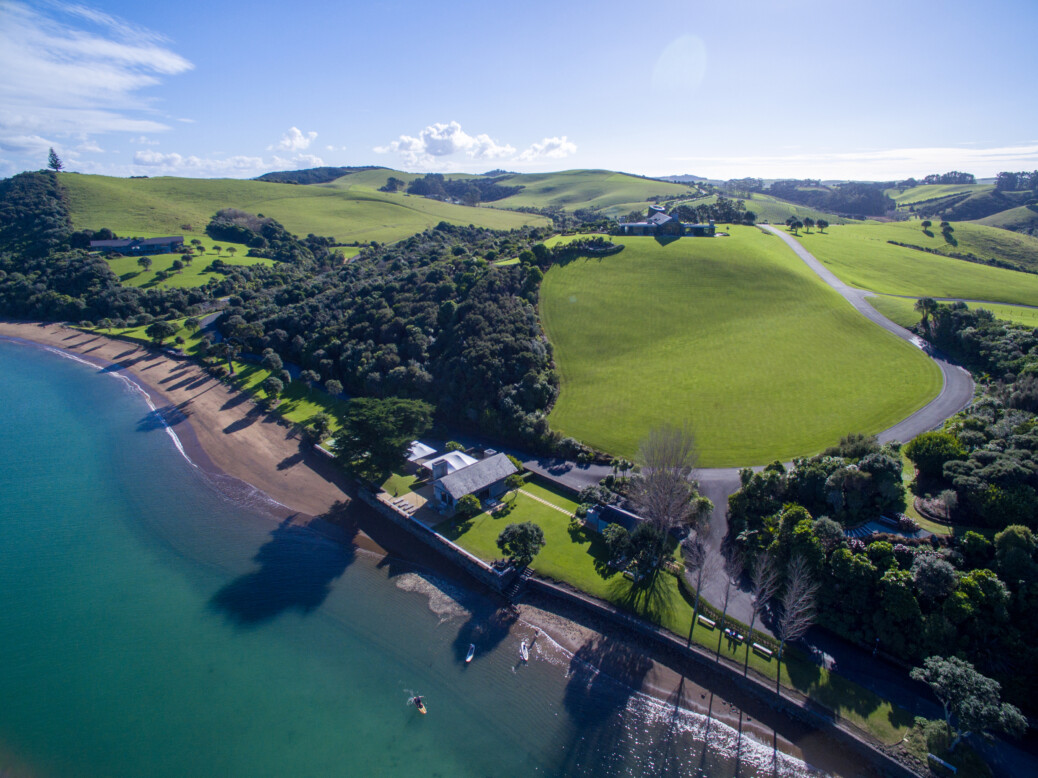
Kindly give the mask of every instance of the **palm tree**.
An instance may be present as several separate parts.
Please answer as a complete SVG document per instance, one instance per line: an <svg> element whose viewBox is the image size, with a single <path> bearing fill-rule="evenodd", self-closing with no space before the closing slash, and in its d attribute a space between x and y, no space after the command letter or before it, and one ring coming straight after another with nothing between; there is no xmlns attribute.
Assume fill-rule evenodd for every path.
<svg viewBox="0 0 1038 778"><path fill-rule="evenodd" d="M915 311L921 314L921 323L926 329L928 333L932 334L932 324L937 312L939 308L939 304L931 297L925 297L917 300L914 307Z"/></svg>

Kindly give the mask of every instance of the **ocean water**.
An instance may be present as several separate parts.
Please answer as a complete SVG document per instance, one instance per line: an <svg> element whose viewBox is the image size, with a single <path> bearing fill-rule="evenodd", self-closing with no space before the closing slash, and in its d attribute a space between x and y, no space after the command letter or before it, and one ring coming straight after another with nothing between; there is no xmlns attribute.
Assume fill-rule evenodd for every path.
<svg viewBox="0 0 1038 778"><path fill-rule="evenodd" d="M469 776L558 775L803 775L806 766L720 723L637 694L583 661L638 662L615 644L588 646L575 658L540 637L528 665L518 664L518 641L533 634L521 624L506 624L492 602L402 562L383 560L316 533L279 523L262 498L215 483L188 461L138 390L117 375L38 348L0 340L0 775L77 776L244 776L415 775ZM414 692L425 696L428 716L406 703ZM479 647L473 664L462 662L470 641Z"/></svg>

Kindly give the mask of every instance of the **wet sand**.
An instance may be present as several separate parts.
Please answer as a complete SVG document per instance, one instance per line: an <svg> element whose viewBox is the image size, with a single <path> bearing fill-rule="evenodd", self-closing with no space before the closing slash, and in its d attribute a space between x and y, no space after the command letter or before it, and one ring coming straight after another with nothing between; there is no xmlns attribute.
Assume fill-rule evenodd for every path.
<svg viewBox="0 0 1038 778"><path fill-rule="evenodd" d="M400 530L390 527L359 501L351 500L355 487L336 466L305 443L286 423L261 410L245 395L211 377L194 362L128 342L81 332L59 324L0 321L0 336L63 350L109 371L116 371L136 381L179 438L189 459L216 479L230 477L258 490L280 505L273 511L321 530L327 519L348 530L347 540L369 550L385 554L387 549L432 568L444 569L433 554ZM718 720L769 745L821 767L843 773L852 763L834 753L835 744L812 728L789 719L710 672L696 669L697 684L682 669L689 663L648 660L647 646L627 637L615 638L609 625L600 625L558 604L540 601L520 606L520 630L525 622L531 640L550 640L577 660L598 665L610 676L668 704L692 710ZM641 658L635 670L616 660L616 656ZM863 774L857 769L846 774Z"/></svg>

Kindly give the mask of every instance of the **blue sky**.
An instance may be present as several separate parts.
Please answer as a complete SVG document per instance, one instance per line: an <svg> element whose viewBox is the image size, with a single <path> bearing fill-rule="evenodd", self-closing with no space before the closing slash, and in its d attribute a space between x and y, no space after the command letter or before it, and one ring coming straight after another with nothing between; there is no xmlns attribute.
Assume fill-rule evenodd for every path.
<svg viewBox="0 0 1038 778"><path fill-rule="evenodd" d="M989 177L1001 170L1038 169L1037 1L989 0L981 6L957 0L879 0L853 5L841 0L766 0L622 2L363 2L207 2L147 3L103 0L86 4L0 0L0 175L44 166L48 146L55 147L72 170L112 174L250 177L272 170L329 165L383 165L405 170L482 172L494 168L531 172L594 167L651 175L691 173L721 178L745 176L887 179L958 169Z"/></svg>

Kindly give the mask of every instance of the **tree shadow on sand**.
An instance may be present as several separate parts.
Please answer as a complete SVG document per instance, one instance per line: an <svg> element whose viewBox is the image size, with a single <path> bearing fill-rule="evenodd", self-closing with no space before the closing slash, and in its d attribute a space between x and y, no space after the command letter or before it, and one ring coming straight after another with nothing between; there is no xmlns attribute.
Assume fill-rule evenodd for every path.
<svg viewBox="0 0 1038 778"><path fill-rule="evenodd" d="M351 540L357 529L349 528L345 538L330 538L306 526L293 523L295 516L290 516L271 532L269 541L260 548L254 558L258 568L228 583L211 598L209 607L225 615L228 620L241 627L254 627L270 621L288 611L296 611L305 615L317 609L325 600L331 589L331 585L355 559L355 549ZM335 522L334 513L345 509L339 506L322 517Z"/></svg>
<svg viewBox="0 0 1038 778"><path fill-rule="evenodd" d="M167 426L174 427L187 420L187 413L182 409L174 405L168 405L152 411L139 420L137 427L138 431L146 432L165 429Z"/></svg>
<svg viewBox="0 0 1038 778"><path fill-rule="evenodd" d="M476 646L475 662L483 655L488 655L503 642L510 632L518 617L515 611L508 607L499 607L488 613L486 609L474 609L465 623L460 627L452 645L453 652L457 661L464 662L470 643Z"/></svg>

